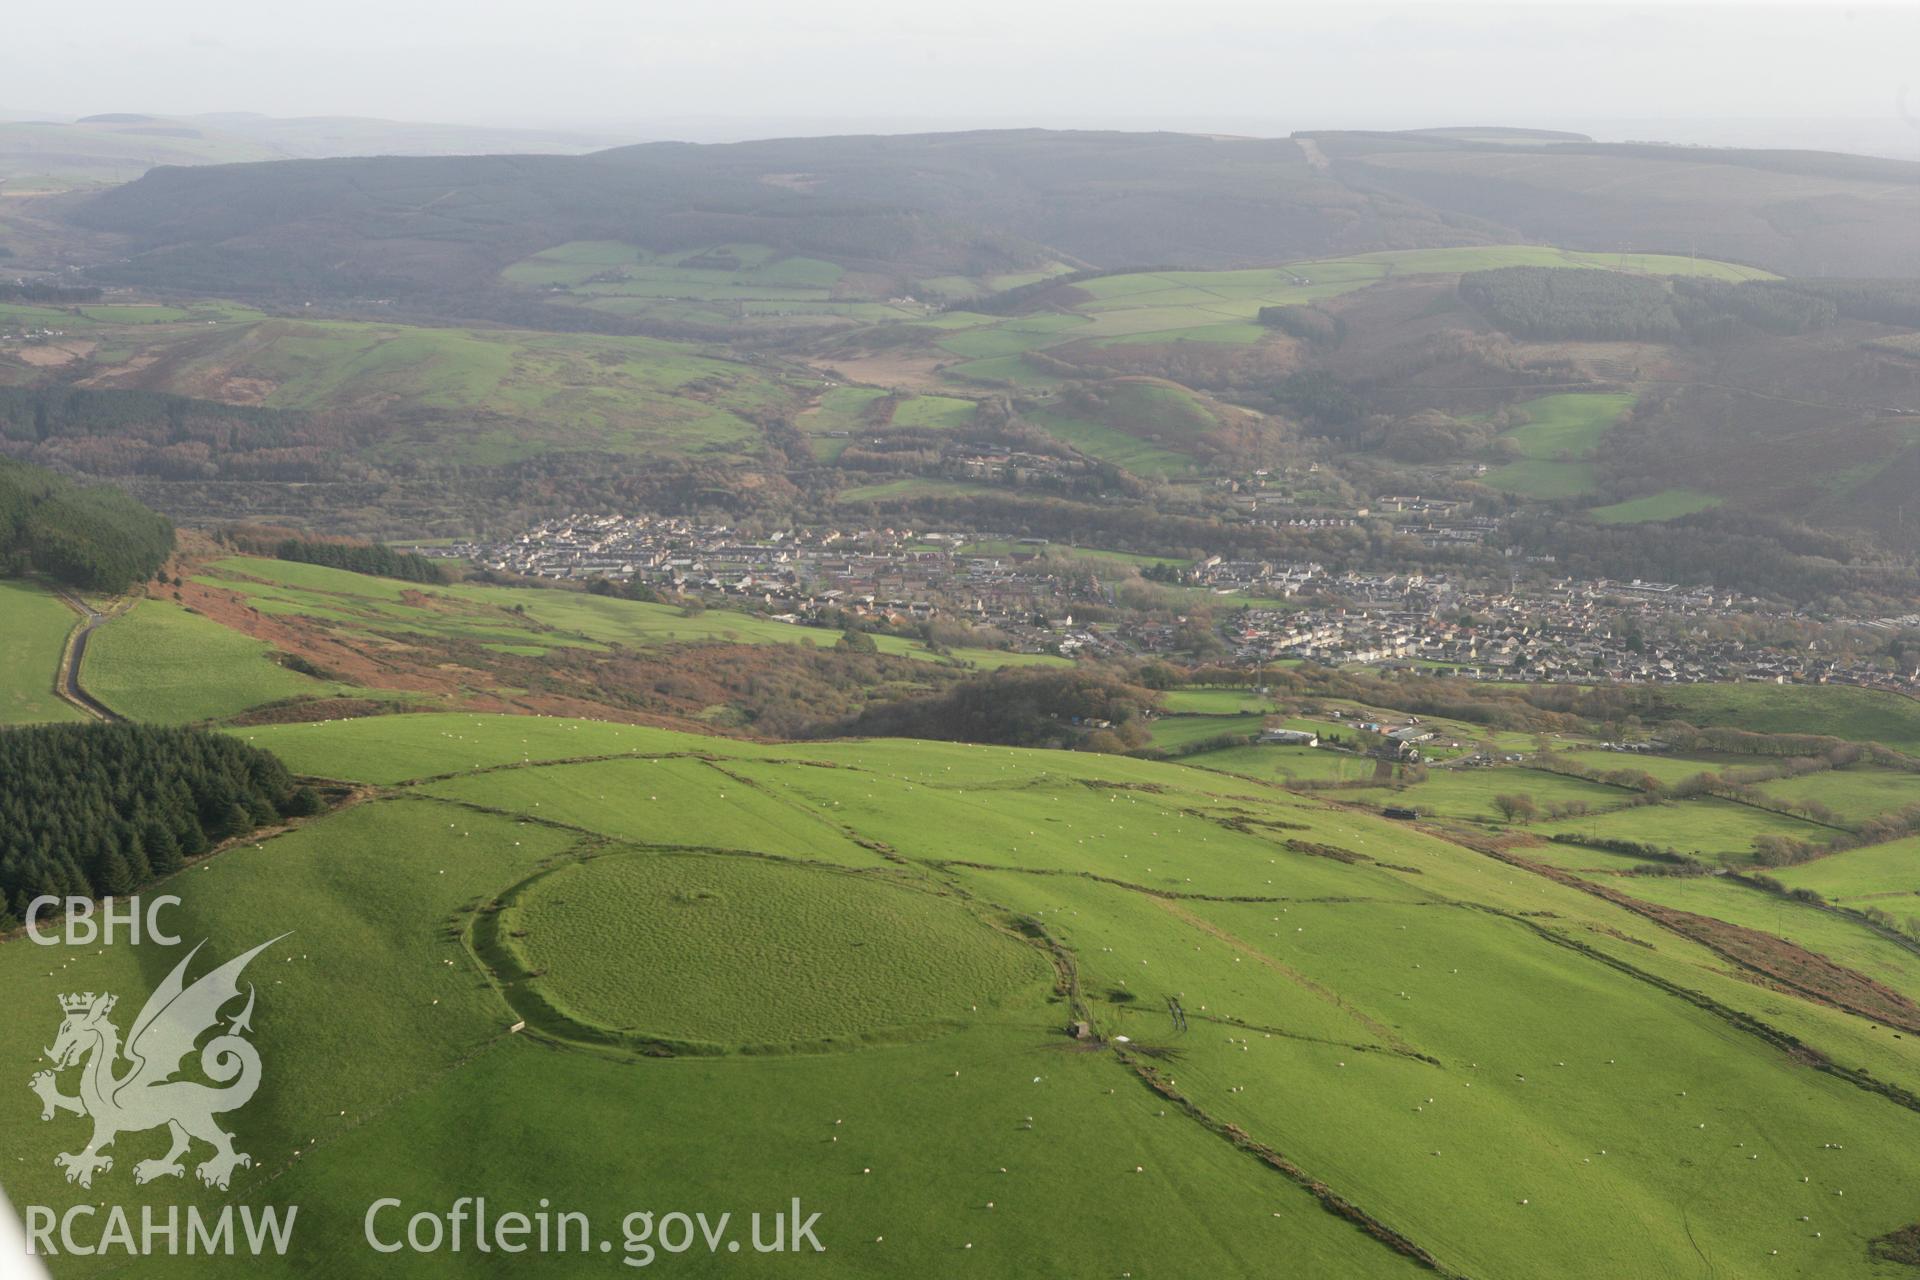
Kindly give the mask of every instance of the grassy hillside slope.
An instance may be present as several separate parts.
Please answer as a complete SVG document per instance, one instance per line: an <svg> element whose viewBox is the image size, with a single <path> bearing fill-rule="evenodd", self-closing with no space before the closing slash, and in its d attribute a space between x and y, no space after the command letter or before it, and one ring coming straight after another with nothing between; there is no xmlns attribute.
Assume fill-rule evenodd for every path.
<svg viewBox="0 0 1920 1280"><path fill-rule="evenodd" d="M67 638L79 620L77 615L39 583L0 579L0 725L82 719L82 712L54 694L55 677Z"/></svg>
<svg viewBox="0 0 1920 1280"><path fill-rule="evenodd" d="M1817 1277L1878 1275L1864 1243L1907 1224L1920 1117L1886 1089L1920 1087L1920 1057L1862 1016L1741 980L1710 947L1613 901L1423 833L1236 777L1134 760L924 743L743 744L643 728L544 718L425 715L241 730L300 770L375 787L364 802L178 877L186 931L223 957L295 927L257 967L256 1037L276 1085L231 1121L257 1162L235 1179L237 1200L300 1204L302 1234L349 1237L373 1197L437 1206L480 1187L499 1205L546 1196L612 1230L638 1194L740 1215L802 1196L829 1251L793 1265L813 1275L949 1274L964 1266L1063 1274L1262 1274L1279 1255L1317 1276L1385 1276L1414 1268L1397 1247L1472 1277L1713 1270ZM28 1062L66 989L142 991L158 974L130 947L61 959L0 943L0 990L23 1012L7 1042ZM37 1158L0 1171L14 1202L168 1201L171 1185L135 1189L118 1168L82 1193ZM0 1125L14 1150L52 1152L74 1136L22 1090L0 1095ZM1870 971L1895 1004L1920 993L1912 968L1839 934L1827 945ZM1062 1033L1070 1017L1089 1018L1104 1039L1077 1043ZM441 1274L481 1274L470 1254L439 1257ZM697 1275L725 1266L697 1251L678 1260ZM154 1136L125 1136L123 1160L146 1155Z"/></svg>

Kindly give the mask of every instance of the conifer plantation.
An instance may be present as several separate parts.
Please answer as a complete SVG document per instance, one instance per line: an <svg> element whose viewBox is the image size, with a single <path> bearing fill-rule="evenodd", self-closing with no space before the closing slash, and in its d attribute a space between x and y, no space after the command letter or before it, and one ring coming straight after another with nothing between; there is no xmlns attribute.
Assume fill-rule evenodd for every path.
<svg viewBox="0 0 1920 1280"><path fill-rule="evenodd" d="M277 758L224 735L194 730L118 724L41 726L0 732L0 902L0 925L10 927L24 917L26 904L40 894L92 896L121 895L180 868L187 858L208 852L216 843L289 816L317 813L321 804L313 789L297 785Z"/></svg>
<svg viewBox="0 0 1920 1280"><path fill-rule="evenodd" d="M172 523L109 485L82 487L44 469L0 459L0 577L39 571L69 585L99 592L118 592L156 574L174 548Z"/></svg>

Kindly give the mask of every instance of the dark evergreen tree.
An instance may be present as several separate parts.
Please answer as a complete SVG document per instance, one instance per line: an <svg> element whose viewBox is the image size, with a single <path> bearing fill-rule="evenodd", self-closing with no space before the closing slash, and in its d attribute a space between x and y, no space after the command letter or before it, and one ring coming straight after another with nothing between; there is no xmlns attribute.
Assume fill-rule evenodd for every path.
<svg viewBox="0 0 1920 1280"><path fill-rule="evenodd" d="M32 897L130 893L157 876L177 870L186 858L209 851L215 841L245 834L287 813L316 813L322 806L313 789L297 787L277 758L225 735L197 730L120 724L39 726L0 731L0 916L22 917Z"/></svg>

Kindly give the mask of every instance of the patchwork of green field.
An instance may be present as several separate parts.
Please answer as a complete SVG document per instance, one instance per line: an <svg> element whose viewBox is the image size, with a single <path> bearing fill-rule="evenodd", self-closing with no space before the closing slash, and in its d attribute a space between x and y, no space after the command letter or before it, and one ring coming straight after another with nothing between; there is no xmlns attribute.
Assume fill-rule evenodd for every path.
<svg viewBox="0 0 1920 1280"><path fill-rule="evenodd" d="M826 299L845 269L820 259L780 255L770 245L732 244L661 254L613 241L576 241L546 249L503 270L501 278L509 284L575 288L598 297L654 297L729 300L739 298L786 300Z"/></svg>
<svg viewBox="0 0 1920 1280"><path fill-rule="evenodd" d="M121 384L282 409L381 414L386 428L366 449L376 460L449 459L480 465L503 465L554 451L594 450L625 454L740 452L761 440L759 420L797 408L802 391L782 375L751 364L709 356L688 345L646 338L288 319L239 310L197 307L172 324L153 307L94 308L115 325L95 325L102 342L88 362L98 386Z"/></svg>
<svg viewBox="0 0 1920 1280"><path fill-rule="evenodd" d="M1909 754L1920 754L1920 701L1890 692L1835 685L1780 685L1750 683L1675 685L1658 690L1663 716L1700 724L1720 725L1760 733L1825 735L1857 742L1874 741Z"/></svg>
<svg viewBox="0 0 1920 1280"><path fill-rule="evenodd" d="M991 386L1013 386L1025 391L1044 392L1064 386L1068 379L1060 374L1041 369L1022 355L1006 355L973 360L947 366L943 373L947 378L960 383Z"/></svg>
<svg viewBox="0 0 1920 1280"><path fill-rule="evenodd" d="M363 692L351 687L301 674L274 661L272 647L166 600L147 599L98 628L91 637L80 676L87 691L112 710L132 719L167 725L221 719L261 705L296 698Z"/></svg>
<svg viewBox="0 0 1920 1280"><path fill-rule="evenodd" d="M560 868L533 881L501 918L500 928L524 939L510 944L555 1009L587 1027L637 1031L676 1043L720 1046L825 1045L932 1025L953 1029L982 1004L1042 1007L1053 970L1041 952L983 924L952 896L846 872L745 858L629 854L600 857ZM803 990L789 982L796 966L810 976Z"/></svg>
<svg viewBox="0 0 1920 1280"><path fill-rule="evenodd" d="M864 867L882 865L879 855L849 840L845 832L813 807L791 800L778 787L763 787L699 758L629 752L627 758L467 773L422 787L425 794L486 808L523 812L561 821L638 844L745 850Z"/></svg>
<svg viewBox="0 0 1920 1280"><path fill-rule="evenodd" d="M235 1173L232 1201L301 1205L296 1249L283 1260L147 1259L142 1275L310 1274L318 1241L358 1240L369 1203L398 1196L407 1214L481 1192L502 1209L551 1198L621 1248L617 1223L636 1207L772 1212L800 1195L828 1252L789 1259L808 1274L1268 1275L1381 1277L1415 1264L1317 1202L1310 1181L1461 1276L1690 1273L1876 1277L1864 1244L1912 1221L1920 1117L1874 1087L1920 1088L1920 1049L1857 1016L1742 979L1716 954L1618 906L1404 826L1235 777L1151 761L918 742L751 744L630 726L499 716L407 715L243 730L297 769L381 785L434 776L204 862L170 881L182 932L220 960L293 929L254 964L253 1033L274 1085L226 1120L254 1164ZM125 945L56 954L0 941L0 997L17 1012L0 1044L24 1068L36 1062L67 990L114 990L131 1009L177 956ZM175 1204L174 1184L134 1185L130 1166L165 1149L164 1133L125 1133L91 1189L65 1184L50 1155L82 1142L79 1120L43 1124L31 1091L0 1091L0 1131L21 1160L0 1170L14 1203ZM1909 982L1902 958L1795 916L1786 925L1891 985ZM441 1251L426 1273L479 1276L490 1259ZM697 839L744 804L733 849ZM1235 1146L1232 1134L1300 1172L1297 1180ZM808 824L842 840L782 845ZM1076 1043L1061 1032L1082 1016L1101 1037ZM1649 892L1731 889L1701 881L1649 886ZM696 1252L678 1260L707 1275L726 1265ZM760 821L762 803L793 811L785 823Z"/></svg>
<svg viewBox="0 0 1920 1280"><path fill-rule="evenodd" d="M1186 454L1147 443L1127 433L1100 423L1048 411L1039 411L1027 414L1027 420L1080 452L1139 475L1163 479L1191 474L1195 469L1194 460Z"/></svg>
<svg viewBox="0 0 1920 1280"><path fill-rule="evenodd" d="M1072 269L1062 263L1052 262L1030 270L984 277L950 276L933 277L916 282L918 291L961 301L1026 286L1067 272Z"/></svg>
<svg viewBox="0 0 1920 1280"><path fill-rule="evenodd" d="M618 241L576 241L550 247L506 267L499 278L506 284L543 291L563 301L620 315L647 315L731 326L757 320L829 317L872 323L898 319L922 323L942 319L927 303L881 297L887 281L849 279L846 268L825 259L783 254L766 243L735 243L658 253ZM1031 270L980 277L945 276L919 281L917 291L959 302L1030 284L1069 270L1064 264L1049 263Z"/></svg>
<svg viewBox="0 0 1920 1280"><path fill-rule="evenodd" d="M1526 459L1491 469L1484 478L1487 484L1502 491L1542 501L1555 501L1578 498L1592 492L1597 479L1597 473L1591 463Z"/></svg>
<svg viewBox="0 0 1920 1280"><path fill-rule="evenodd" d="M1442 717L1419 717L1418 726L1435 736L1417 744L1424 755L1436 758L1477 746L1498 754L1532 754L1542 749L1542 740L1537 734L1508 730ZM1317 703L1318 714L1287 722L1287 727L1308 728L1323 733L1331 732L1363 744L1372 740L1359 726L1364 723L1398 726L1408 724L1409 716L1404 712L1368 705L1347 699L1324 699ZM1547 749L1579 747L1587 741L1577 736L1556 734L1544 739Z"/></svg>
<svg viewBox="0 0 1920 1280"><path fill-rule="evenodd" d="M1090 331L1091 321L1086 317L1064 313L1051 312L1000 320L964 312L953 312L943 316L944 326L959 329L937 343L943 350L976 360L1013 356L1081 336Z"/></svg>
<svg viewBox="0 0 1920 1280"><path fill-rule="evenodd" d="M1757 764L1754 757L1727 755L1700 755L1682 756L1596 750L1566 750L1554 752L1555 763L1604 774L1623 773L1651 776L1663 784L1673 784L1708 773L1718 774Z"/></svg>
<svg viewBox="0 0 1920 1280"><path fill-rule="evenodd" d="M1901 770L1857 766L1757 784L1756 789L1771 800L1793 805L1816 803L1833 812L1841 823L1856 825L1878 815L1920 805L1920 775Z"/></svg>
<svg viewBox="0 0 1920 1280"><path fill-rule="evenodd" d="M57 307L5 302L0 302L0 329L50 329L62 331L84 330L91 327L91 322L76 309L72 310Z"/></svg>
<svg viewBox="0 0 1920 1280"><path fill-rule="evenodd" d="M583 592L466 585L424 586L302 563L234 556L214 562L194 581L239 593L262 614L302 617L324 624L343 637L374 643L418 634L536 657L560 649L606 650L611 644L636 649L691 643L795 644L831 647L841 638L838 631L798 626L726 608L690 613L677 606L635 602ZM878 634L874 641L881 652L985 667L1060 662L1064 659L980 649L962 649L936 656L920 642Z"/></svg>
<svg viewBox="0 0 1920 1280"><path fill-rule="evenodd" d="M1510 916L1501 923L1432 903L1171 903L1076 879L966 872L968 883L1036 913L1083 959L1083 982L1112 996L1101 1014L1130 1035L1160 1043L1165 995L1177 994L1201 1033L1179 1037L1178 1087L1214 1115L1275 1146L1309 1169L1337 1168L1332 1186L1366 1186L1374 1203L1393 1202L1392 1224L1468 1275L1586 1274L1596 1256L1631 1273L1654 1273L1699 1245L1715 1267L1738 1255L1810 1275L1867 1265L1825 1245L1830 1229L1796 1229L1797 1210L1830 1221L1840 1157L1822 1127L1852 1105L1836 1093L1816 1104L1826 1117L1805 1127L1754 1107L1722 1073L1724 1056L1744 1057L1720 1028L1678 1006L1645 1007L1631 972L1668 972L1673 940L1619 916L1613 922L1651 948L1621 972L1587 972L1588 962ZM1559 910L1589 921L1612 911L1563 899L1522 876L1502 911ZM1630 1240L1568 1239L1634 1216L1642 1205L1650 1225ZM1497 1228L1464 1230L1462 1213ZM1820 1174L1817 1191L1800 1181L1804 1169ZM1386 1190L1426 1189L1406 1202Z"/></svg>
<svg viewBox="0 0 1920 1280"><path fill-rule="evenodd" d="M904 428L944 430L967 426L973 419L979 407L975 401L954 397L931 395L923 395L902 399L895 407L891 420L892 425Z"/></svg>
<svg viewBox="0 0 1920 1280"><path fill-rule="evenodd" d="M624 452L698 452L742 446L758 439L758 431L744 415L789 404L791 391L748 366L699 356L686 347L648 339L453 330L413 330L341 323L271 331L249 351L244 370L277 383L267 402L278 407L312 408L358 402L401 403L460 414L496 415L556 433L544 439L519 429L469 428L460 445L478 461L497 463L533 456L543 444ZM423 437L389 442L383 449L398 455L445 448L440 431L428 431Z"/></svg>
<svg viewBox="0 0 1920 1280"><path fill-rule="evenodd" d="M189 318L190 312L181 308L156 304L89 304L78 308L79 313L89 320L106 324L140 324L177 322Z"/></svg>
<svg viewBox="0 0 1920 1280"><path fill-rule="evenodd" d="M1591 509L1587 514L1599 522L1614 524L1656 522L1674 519L1720 506L1725 499L1718 496L1689 489L1668 489L1652 495Z"/></svg>
<svg viewBox="0 0 1920 1280"><path fill-rule="evenodd" d="M1920 1001L1920 949L1897 942L1857 921L1831 911L1716 876L1687 877L1637 876L1628 879L1608 878L1607 885L1636 898L1722 920L1780 938L1870 977L1911 1000Z"/></svg>
<svg viewBox="0 0 1920 1280"><path fill-rule="evenodd" d="M837 386L824 392L817 403L797 416L796 425L810 436L814 453L825 460L833 460L846 446L849 440L829 438L830 433L856 434L868 428L866 412L875 401L885 398L887 393L877 388Z"/></svg>
<svg viewBox="0 0 1920 1280"><path fill-rule="evenodd" d="M1223 714L1174 713L1162 716L1152 721L1150 742L1153 747L1165 749L1183 746L1228 734L1253 735L1260 733L1265 725L1265 715L1259 712L1231 712Z"/></svg>
<svg viewBox="0 0 1920 1280"><path fill-rule="evenodd" d="M941 349L976 359L954 371L963 377L997 381L1023 382L1020 353L1083 340L1099 345L1192 342L1244 345L1258 343L1273 332L1256 321L1261 307L1304 304L1335 297L1395 276L1459 273L1503 266L1583 267L1663 275L1696 275L1729 280L1773 278L1769 273L1732 264L1659 254L1598 254L1539 246L1475 246L1462 248L1379 252L1346 258L1300 261L1278 267L1235 270L1128 273L1097 277L1072 284L1070 310L997 319L950 312L940 318L957 330L939 340Z"/></svg>
<svg viewBox="0 0 1920 1280"><path fill-rule="evenodd" d="M546 298L613 314L729 327L776 321L838 319L867 323L925 318L928 306L902 300L884 301L868 288L843 286L846 268L824 259L782 254L770 245L751 243L722 244L687 250L655 252L615 241L578 241L554 246L507 266L499 276L505 284L542 291Z"/></svg>
<svg viewBox="0 0 1920 1280"><path fill-rule="evenodd" d="M1755 836L1779 835L1819 844L1834 836L1834 830L1782 814L1711 797L1702 797L1681 801L1624 808L1604 813L1533 824L1528 830L1541 836L1563 834L1647 844L1706 859L1741 863L1750 852Z"/></svg>
<svg viewBox="0 0 1920 1280"><path fill-rule="evenodd" d="M1194 447L1200 439L1222 428L1221 420L1192 392L1172 384L1147 380L1116 380L1100 387L1098 401L1080 400L1026 413L1027 421L1086 454L1143 476L1166 478L1190 474L1195 470Z"/></svg>
<svg viewBox="0 0 1920 1280"><path fill-rule="evenodd" d="M1259 779L1281 785L1305 783L1363 783L1375 781L1381 776L1381 763L1373 757L1333 750L1273 745L1252 745L1206 752L1185 758L1183 762L1194 767Z"/></svg>
<svg viewBox="0 0 1920 1280"><path fill-rule="evenodd" d="M1568 393L1541 397L1517 406L1527 414L1528 422L1508 430L1504 437L1522 453L1523 459L1491 471L1486 478L1492 487L1539 499L1572 498L1589 491L1595 479L1594 468L1587 461L1610 428L1629 410L1637 397L1630 394Z"/></svg>
<svg viewBox="0 0 1920 1280"><path fill-rule="evenodd" d="M1520 405L1529 421L1504 433L1527 458L1575 458L1590 455L1613 424L1632 407L1636 397L1630 394L1566 393L1538 398Z"/></svg>
<svg viewBox="0 0 1920 1280"><path fill-rule="evenodd" d="M84 714L54 693L55 681L67 638L80 620L76 614L40 583L0 578L0 725L63 721L83 719Z"/></svg>
<svg viewBox="0 0 1920 1280"><path fill-rule="evenodd" d="M503 766L553 763L627 755L685 754L713 747L717 740L702 735L605 722L540 716L489 716L443 713L423 713L389 717L251 727L233 731L235 735L273 752L299 774L387 785L495 770ZM723 745L730 756L784 755L785 749L728 739Z"/></svg>
<svg viewBox="0 0 1920 1280"><path fill-rule="evenodd" d="M1366 789L1341 792L1341 800L1358 803L1417 808L1422 815L1485 822L1507 822L1495 801L1501 795L1529 798L1542 814L1554 806L1585 805L1595 812L1612 809L1634 798L1630 792L1577 778L1523 767L1490 767L1482 768L1431 768L1426 781L1393 790Z"/></svg>
<svg viewBox="0 0 1920 1280"><path fill-rule="evenodd" d="M1794 889L1809 889L1826 899L1848 905L1882 907L1897 914L1907 914L1907 905L1898 899L1913 899L1912 910L1920 912L1920 837L1910 837L1828 855L1800 865L1775 869L1768 873Z"/></svg>
<svg viewBox="0 0 1920 1280"><path fill-rule="evenodd" d="M1230 689L1179 689L1168 691L1162 695L1163 704L1169 713L1212 715L1237 715L1243 713L1272 713L1275 708L1271 698Z"/></svg>

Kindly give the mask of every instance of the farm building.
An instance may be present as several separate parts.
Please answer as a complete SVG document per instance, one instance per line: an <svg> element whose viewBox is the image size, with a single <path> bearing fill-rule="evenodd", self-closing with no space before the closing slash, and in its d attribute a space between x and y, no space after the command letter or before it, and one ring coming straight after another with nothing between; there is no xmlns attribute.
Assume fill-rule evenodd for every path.
<svg viewBox="0 0 1920 1280"><path fill-rule="evenodd" d="M1273 745L1315 747L1319 746L1319 737L1315 732L1289 729L1268 729L1259 734L1258 743L1265 745Z"/></svg>

